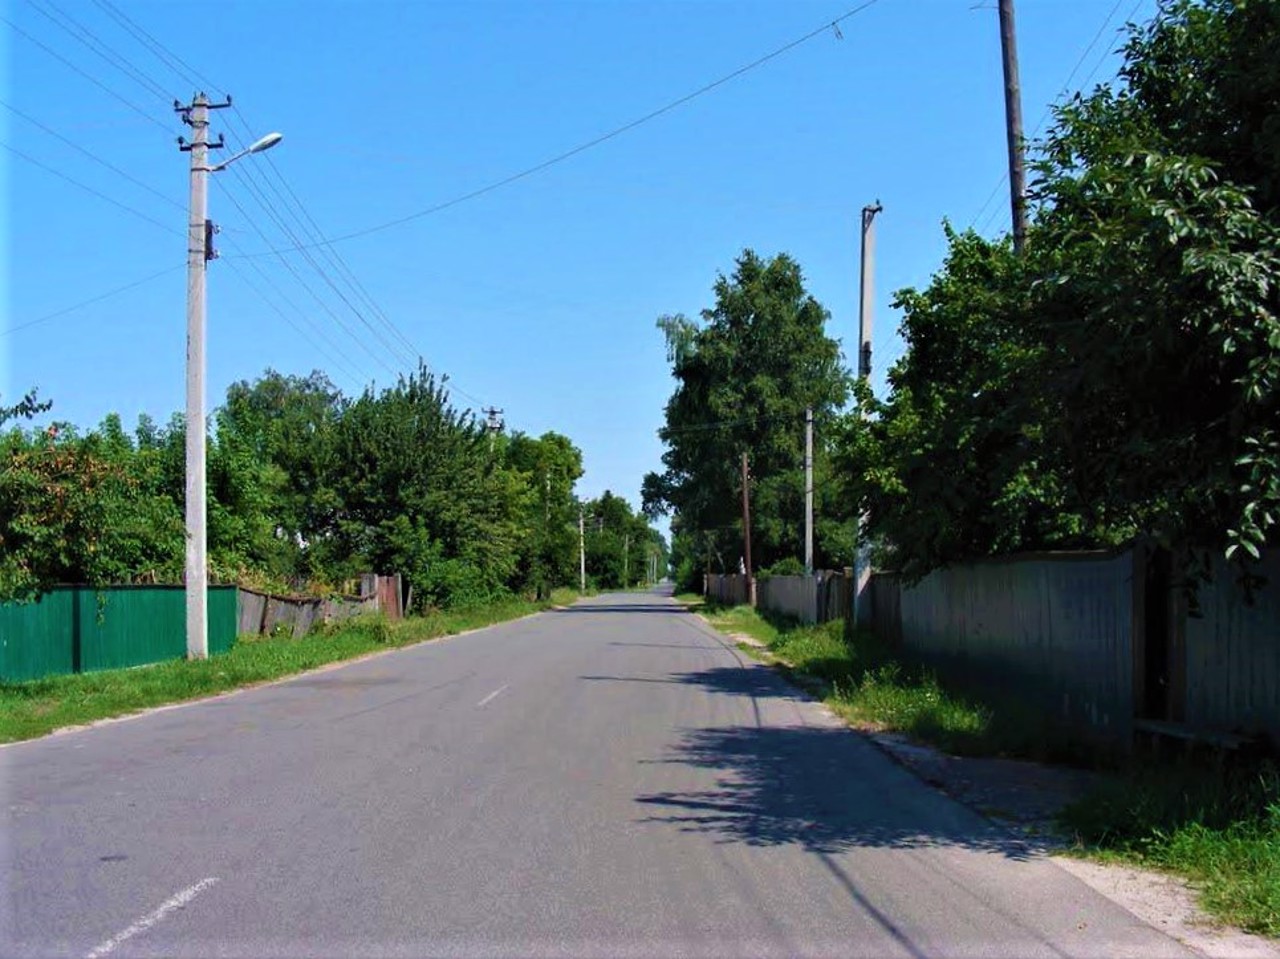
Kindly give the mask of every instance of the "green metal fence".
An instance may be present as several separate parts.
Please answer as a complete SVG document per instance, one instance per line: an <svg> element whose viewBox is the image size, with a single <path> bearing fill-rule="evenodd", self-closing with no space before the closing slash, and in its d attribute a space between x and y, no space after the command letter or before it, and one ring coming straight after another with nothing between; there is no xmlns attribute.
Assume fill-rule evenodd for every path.
<svg viewBox="0 0 1280 959"><path fill-rule="evenodd" d="M135 666L183 657L185 653L185 590L180 586L109 587L98 591L90 587L58 587L30 604L0 604L0 681L14 682L54 675ZM209 587L209 652L226 652L235 640L237 595L235 586Z"/></svg>

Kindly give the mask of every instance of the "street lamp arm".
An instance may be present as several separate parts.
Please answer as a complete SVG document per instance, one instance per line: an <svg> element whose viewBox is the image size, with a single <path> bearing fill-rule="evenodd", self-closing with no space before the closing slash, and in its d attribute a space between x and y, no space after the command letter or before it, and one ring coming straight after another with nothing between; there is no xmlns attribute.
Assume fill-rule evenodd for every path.
<svg viewBox="0 0 1280 959"><path fill-rule="evenodd" d="M208 168L208 172L218 172L237 160L247 155L265 151L275 146L283 139L283 135L277 132L273 132L264 136L249 146L222 162Z"/></svg>

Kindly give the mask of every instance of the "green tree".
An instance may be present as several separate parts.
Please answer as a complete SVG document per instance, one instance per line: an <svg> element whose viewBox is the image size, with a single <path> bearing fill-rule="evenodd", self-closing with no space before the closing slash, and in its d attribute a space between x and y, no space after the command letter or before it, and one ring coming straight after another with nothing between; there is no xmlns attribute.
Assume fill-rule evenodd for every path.
<svg viewBox="0 0 1280 959"><path fill-rule="evenodd" d="M1172 547L1218 547L1254 557L1273 538L1280 511L1280 227L1276 213L1280 165L1275 117L1280 111L1280 5L1270 0L1176 0L1129 36L1120 86L1104 86L1063 106L1034 166L1035 214L1024 257L1014 257L1006 244L948 232L949 257L928 288L898 294L908 352L890 374L891 393L870 424L849 428L841 455L879 536L894 549L903 570L914 576L965 557L1024 549L1120 543L1142 533Z"/></svg>
<svg viewBox="0 0 1280 959"><path fill-rule="evenodd" d="M714 286L715 306L702 311L700 324L678 315L659 318L677 386L666 407L666 422L658 433L668 448L663 455L664 472L646 475L643 487L644 510L651 516L674 512L673 529L679 533L683 550L697 541L704 559L722 568L736 568L740 552L741 453L749 453L753 483L753 558L759 567L801 554L804 516L803 425L805 408L812 408L821 426L814 454L820 475L829 474L827 428L847 399L851 376L842 364L839 343L825 334L829 313L806 291L799 265L784 253L767 260L747 249L737 260L732 276L719 276ZM833 494L824 504L828 519L848 520L848 509ZM818 541L819 564L834 562L829 542Z"/></svg>
<svg viewBox="0 0 1280 959"><path fill-rule="evenodd" d="M520 588L531 591L539 598L546 598L554 587L573 582L577 575L577 502L574 496L574 486L583 473L582 454L567 437L549 431L537 439L518 432L502 442L506 467L516 473L528 491L524 499L522 534L524 542L515 578Z"/></svg>

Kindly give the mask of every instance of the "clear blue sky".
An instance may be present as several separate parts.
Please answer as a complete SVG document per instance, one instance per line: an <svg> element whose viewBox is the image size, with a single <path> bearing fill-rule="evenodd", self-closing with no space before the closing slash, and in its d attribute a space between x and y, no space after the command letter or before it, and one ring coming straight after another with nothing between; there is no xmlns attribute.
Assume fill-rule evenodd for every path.
<svg viewBox="0 0 1280 959"><path fill-rule="evenodd" d="M376 327L382 323L344 281L345 266L428 363L472 398L504 408L508 425L528 432L563 431L585 451L584 495L611 489L636 503L643 473L660 467L657 431L672 385L655 317L709 306L711 283L743 247L795 256L851 357L856 337L857 211L878 196L886 207L878 226L875 381L901 349L890 293L927 282L943 251L941 220L969 226L1001 180L1006 164L998 29L994 0L882 0L823 35L642 126L534 175L441 212L334 246L344 266L311 251L328 276ZM406 360L370 332L298 252L285 257L328 310L274 256L235 261L232 254L294 245L256 201L252 184L280 211L286 182L331 237L406 216L507 177L656 109L831 21L856 5L854 0L767 2L223 2L212 4L113 0L119 10L233 99L238 109L214 115L213 134L283 131L284 144L216 176L209 200L225 259L211 265L209 283L209 401L218 404L228 384L272 368L300 374L320 367L351 393L370 380L386 385ZM9 0L3 17L142 110L142 116L2 22L3 100L149 186L155 194L103 167L7 108L0 107L0 141L158 222L154 225L0 148L0 178L8 203L0 227L0 398L38 386L58 417L87 427L116 410L130 426L143 411L162 421L183 407L187 159L173 141L184 129L170 107L194 87L129 34L97 0ZM1071 87L1112 76L1121 22L1151 16L1155 0L1018 0L1024 109L1029 134L1078 65ZM11 329L171 267L171 272L95 304L7 334ZM1007 225L1007 194L1000 193L977 222L991 234ZM303 329L320 326L337 347L291 329L277 309ZM115 56L160 88L114 68ZM1080 59L1110 16L1098 45Z"/></svg>

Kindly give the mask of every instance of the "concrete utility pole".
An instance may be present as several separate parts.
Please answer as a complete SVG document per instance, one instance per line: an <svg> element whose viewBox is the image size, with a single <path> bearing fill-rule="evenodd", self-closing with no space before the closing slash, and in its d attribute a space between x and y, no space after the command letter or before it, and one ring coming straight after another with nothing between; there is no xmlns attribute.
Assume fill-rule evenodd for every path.
<svg viewBox="0 0 1280 959"><path fill-rule="evenodd" d="M869 380L872 361L872 336L874 252L874 218L884 209L877 199L874 204L863 206L861 213L860 286L859 311L859 340L858 377L863 380Z"/></svg>
<svg viewBox="0 0 1280 959"><path fill-rule="evenodd" d="M872 329L874 270L874 219L884 209L877 199L874 203L863 207L861 214L860 292L859 311L860 344L858 377L865 385L869 385L872 368ZM854 618L856 624L863 624L869 612L868 605L862 601L870 577L870 553L863 541L863 532L867 526L867 516L859 516L855 539L855 550L853 570ZM865 419L868 411L863 407L860 415Z"/></svg>
<svg viewBox="0 0 1280 959"><path fill-rule="evenodd" d="M1013 0L998 0L998 8L1001 39L1006 117L1008 157L1014 251L1020 255L1024 246L1026 233L1025 178L1023 151L1023 129Z"/></svg>
<svg viewBox="0 0 1280 959"><path fill-rule="evenodd" d="M748 454L744 451L741 457L742 479L744 552L744 564L747 587L748 602L752 607L756 607L756 585L752 567L751 544L750 505Z"/></svg>
<svg viewBox="0 0 1280 959"><path fill-rule="evenodd" d="M580 567L580 593L585 594L586 573L585 570L585 523L583 510L580 506L579 525Z"/></svg>
<svg viewBox="0 0 1280 959"><path fill-rule="evenodd" d="M179 150L190 153L190 181L188 235L187 333L185 449L186 464L185 491L186 548L185 571L187 658L202 659L208 655L206 480L205 386L206 370L206 274L208 261L216 257L211 241L215 228L207 216L207 177L249 153L257 153L275 146L282 138L278 132L266 135L219 165L208 166L208 151L225 147L221 134L216 144L208 141L208 111L232 106L230 96L222 103L211 103L203 92L196 94L189 106L174 102L174 109L192 129L191 143L179 136Z"/></svg>
<svg viewBox="0 0 1280 959"><path fill-rule="evenodd" d="M210 144L208 140L208 111L230 104L211 104L203 93L198 93L188 107L174 106L192 130L192 140L187 144L179 137L179 149L190 154L190 175L188 243L185 457L186 464L185 491L186 552L185 565L187 655L189 659L204 659L208 654L206 487L205 383L206 371L206 263L214 257L209 242L212 226L207 217L208 150L223 147L222 141Z"/></svg>
<svg viewBox="0 0 1280 959"><path fill-rule="evenodd" d="M626 588L629 586L629 532L624 532L624 538L623 561L624 568L623 573L623 587Z"/></svg>
<svg viewBox="0 0 1280 959"><path fill-rule="evenodd" d="M501 419L501 415L504 411L498 408L491 407L480 411L486 414L487 418L486 429L489 435L489 441L490 453L493 449L495 435L502 430L504 423Z"/></svg>
<svg viewBox="0 0 1280 959"><path fill-rule="evenodd" d="M804 461L805 477L805 499L804 562L806 575L813 574L814 554L814 497L813 474L813 408L805 408L805 457Z"/></svg>

